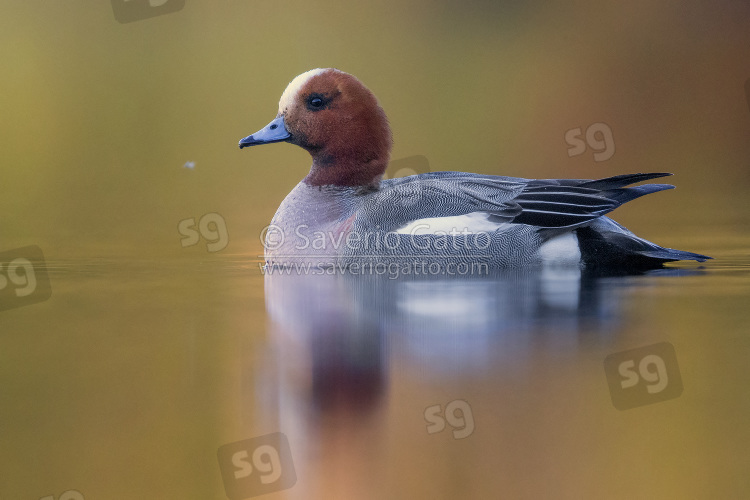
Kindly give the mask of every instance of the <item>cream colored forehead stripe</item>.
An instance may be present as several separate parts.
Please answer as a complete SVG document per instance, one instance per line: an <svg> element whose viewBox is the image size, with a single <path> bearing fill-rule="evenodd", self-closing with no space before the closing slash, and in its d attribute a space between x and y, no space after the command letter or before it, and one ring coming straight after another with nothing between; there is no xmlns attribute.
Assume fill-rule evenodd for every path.
<svg viewBox="0 0 750 500"><path fill-rule="evenodd" d="M310 70L295 77L288 85L284 91L279 102L279 113L281 113L292 104L299 90L313 77L323 73L326 69L317 68L317 69Z"/></svg>

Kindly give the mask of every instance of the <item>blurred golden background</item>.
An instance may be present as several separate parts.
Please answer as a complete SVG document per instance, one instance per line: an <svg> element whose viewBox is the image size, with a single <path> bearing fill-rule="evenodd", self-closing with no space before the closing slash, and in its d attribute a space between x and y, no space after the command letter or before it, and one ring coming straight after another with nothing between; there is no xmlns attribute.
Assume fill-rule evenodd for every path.
<svg viewBox="0 0 750 500"><path fill-rule="evenodd" d="M312 67L336 67L358 76L379 98L391 121L395 142L392 159L424 154L433 170L457 170L526 177L598 177L641 171L672 171L679 190L642 199L617 211L614 216L643 236L669 246L688 243L668 233L673 224L690 227L690 251L709 252L702 238L718 225L730 228L747 222L750 145L750 112L743 87L749 76L750 6L743 2L516 2L281 2L228 1L217 3L189 1L178 12L124 24L115 21L110 3L31 1L5 3L0 9L0 55L4 75L0 82L1 141L4 155L0 233L4 246L39 245L53 258L108 255L143 258L184 255L176 228L179 220L217 211L226 219L232 242L226 251L233 254L259 253L258 233L288 191L305 175L310 163L307 153L285 143L241 152L236 141L262 127L275 115L279 96L291 78ZM616 149L609 160L596 162L591 149L569 158L565 132L603 122L611 129ZM192 160L195 169L182 168Z"/></svg>

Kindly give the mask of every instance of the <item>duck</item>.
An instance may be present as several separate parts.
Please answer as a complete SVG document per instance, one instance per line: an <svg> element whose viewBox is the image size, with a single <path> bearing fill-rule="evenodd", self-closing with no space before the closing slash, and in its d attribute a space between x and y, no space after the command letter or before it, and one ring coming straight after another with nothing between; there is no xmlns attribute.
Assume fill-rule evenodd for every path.
<svg viewBox="0 0 750 500"><path fill-rule="evenodd" d="M605 215L623 204L648 194L675 188L668 184L636 184L672 175L668 173L634 173L598 179L530 179L454 171L432 172L384 180L393 141L387 116L374 94L355 76L335 68L315 68L294 77L282 93L276 117L262 129L239 140L240 148L284 142L300 146L313 157L309 172L282 201L270 223L262 232L265 266L308 265L322 270L332 267L364 272L365 266L395 265L427 273L463 274L459 270L503 269L536 266L569 266L581 268L639 270L660 268L667 262L686 260L703 262L712 257L691 252L662 247L637 236Z"/></svg>

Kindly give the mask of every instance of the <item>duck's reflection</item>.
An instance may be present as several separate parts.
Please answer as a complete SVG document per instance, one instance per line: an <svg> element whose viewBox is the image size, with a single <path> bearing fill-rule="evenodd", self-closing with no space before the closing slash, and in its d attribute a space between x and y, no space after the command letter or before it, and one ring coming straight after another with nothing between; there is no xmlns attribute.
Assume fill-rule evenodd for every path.
<svg viewBox="0 0 750 500"><path fill-rule="evenodd" d="M577 269L541 269L499 273L475 278L389 276L333 274L305 275L277 273L265 275L266 304L272 323L272 350L277 353L279 426L294 444L299 478L310 482L301 497L314 498L312 490L326 491L325 498L361 498L356 486L371 468L382 467L376 449L402 432L393 430L393 412L406 405L413 405L414 425L420 430L424 404L398 392L405 381L423 387L425 392L439 392L448 384L468 387L463 392L469 392L478 385L506 385L502 374L516 376L548 353L575 355L582 344L607 342L608 332L616 331L622 286L601 286L600 278L584 275ZM317 470L323 464L340 479L330 481ZM342 483L341 474L350 479Z"/></svg>
<svg viewBox="0 0 750 500"><path fill-rule="evenodd" d="M342 410L367 411L377 403L383 394L385 383L385 371L383 332L377 323L368 320L363 316L339 317L337 324L329 325L325 331L319 331L308 345L311 359L311 386L310 401L316 411Z"/></svg>
<svg viewBox="0 0 750 500"><path fill-rule="evenodd" d="M561 337L587 330L610 331L617 320L617 288L599 286L597 277L584 276L578 269L512 271L479 278L446 279L442 277L405 277L329 275L266 275L266 300L277 338L302 348L309 361L313 383L312 404L322 407L347 395L349 385L363 377L373 385L381 386L383 377L373 377L371 371L385 371L385 341L396 347L397 354L411 356L417 363L426 362L425 370L444 370L445 363L462 365L465 370L481 370L484 363L494 363L498 354L490 347L508 341L533 342L540 332ZM350 395L353 401L362 396L356 389Z"/></svg>
<svg viewBox="0 0 750 500"><path fill-rule="evenodd" d="M344 276L320 275L275 275L266 277L265 286L267 308L273 322L273 336L283 369L287 369L297 390L303 390L304 394L298 394L306 401L307 411L315 413L338 411L366 411L378 402L384 391L386 370L383 326L379 321L374 305L360 295L366 288L353 286L356 281L348 279Z"/></svg>

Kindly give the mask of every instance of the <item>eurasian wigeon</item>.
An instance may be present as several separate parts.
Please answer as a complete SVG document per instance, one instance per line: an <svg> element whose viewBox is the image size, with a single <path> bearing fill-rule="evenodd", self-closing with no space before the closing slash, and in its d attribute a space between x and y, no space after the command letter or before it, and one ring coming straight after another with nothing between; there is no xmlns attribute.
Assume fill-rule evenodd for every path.
<svg viewBox="0 0 750 500"><path fill-rule="evenodd" d="M357 266L369 262L395 259L405 265L438 264L435 270L448 263L496 268L556 263L590 267L614 267L630 269L656 268L669 261L710 259L704 255L661 247L642 239L604 215L622 204L647 194L673 188L666 184L628 185L672 174L666 173L627 174L596 180L566 179L535 180L459 172L436 172L382 180L391 154L392 136L387 117L374 95L356 77L336 69L313 69L293 78L281 96L277 115L265 128L239 141L239 148L282 141L298 145L309 152L313 161L308 175L284 198L265 233L265 259L270 266L302 262L311 264Z"/></svg>

